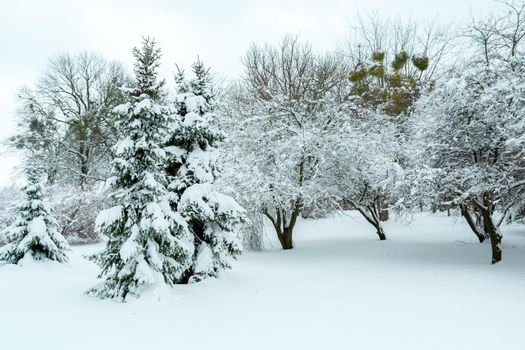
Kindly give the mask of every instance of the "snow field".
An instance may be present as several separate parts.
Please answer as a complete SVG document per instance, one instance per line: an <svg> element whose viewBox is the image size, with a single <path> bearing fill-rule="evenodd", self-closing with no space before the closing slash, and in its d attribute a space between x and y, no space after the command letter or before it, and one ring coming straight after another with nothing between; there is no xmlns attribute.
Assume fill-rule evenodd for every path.
<svg viewBox="0 0 525 350"><path fill-rule="evenodd" d="M200 283L176 286L173 290L150 290L140 298L123 303L86 296L83 292L94 284L98 268L81 256L101 249L103 245L75 246L70 254L69 264L23 262L23 266L8 265L0 268L0 344L2 349L247 349L489 349L525 349L525 233L520 226L504 226L504 260L496 265L490 265L490 246L479 243L460 218L419 213L409 225L392 219L385 225L388 241L380 242L371 227L354 212L319 220L301 220L296 230L295 248L290 251L280 250L270 230L267 235L274 244L266 252L246 253L219 279L211 279Z"/></svg>

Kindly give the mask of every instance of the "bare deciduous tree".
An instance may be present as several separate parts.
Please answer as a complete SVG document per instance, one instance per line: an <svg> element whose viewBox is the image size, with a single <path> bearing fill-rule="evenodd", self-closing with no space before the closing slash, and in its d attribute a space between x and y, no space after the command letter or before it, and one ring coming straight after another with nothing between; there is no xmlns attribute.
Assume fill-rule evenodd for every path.
<svg viewBox="0 0 525 350"><path fill-rule="evenodd" d="M62 180L74 181L82 187L105 177L100 174L106 170L110 147L115 143L115 129L109 111L123 100L120 88L126 82L127 78L122 65L114 62L110 63L95 54L83 52L76 56L65 54L59 55L50 60L49 66L33 89L24 87L20 90L19 97L21 108L18 115L20 128L19 134L12 139L12 143L15 147L29 149L37 147L46 149L48 153L48 172L54 181L59 175Z"/></svg>
<svg viewBox="0 0 525 350"><path fill-rule="evenodd" d="M407 65L403 74L426 81L436 78L436 74L441 74L446 66L443 62L453 63L456 57L453 44L455 36L450 24L442 24L436 19L424 23L420 23L410 20L403 20L399 18L386 18L374 12L364 14L358 13L351 23L349 37L346 43L346 47L343 51L351 67L354 68L361 63L369 61L374 52L384 52L386 73L391 69L391 63L395 60L395 56L401 52L405 52L412 56L423 56L428 57L428 67L423 73L415 67Z"/></svg>
<svg viewBox="0 0 525 350"><path fill-rule="evenodd" d="M513 59L521 53L522 42L525 36L525 1L521 0L507 0L503 1L496 1L502 5L501 13L493 13L486 17L481 19L472 19L466 35L477 47L484 62L488 64L495 59L507 61Z"/></svg>

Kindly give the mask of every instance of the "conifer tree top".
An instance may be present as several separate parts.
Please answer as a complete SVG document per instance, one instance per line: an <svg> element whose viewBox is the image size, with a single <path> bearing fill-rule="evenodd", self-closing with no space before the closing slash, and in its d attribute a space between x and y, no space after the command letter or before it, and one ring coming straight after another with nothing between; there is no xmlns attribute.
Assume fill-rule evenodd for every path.
<svg viewBox="0 0 525 350"><path fill-rule="evenodd" d="M211 78L209 70L199 58L197 61L193 63L192 68L195 75L195 79L191 82L193 93L198 96L203 96L207 103L211 103L212 96L210 88L211 82Z"/></svg>
<svg viewBox="0 0 525 350"><path fill-rule="evenodd" d="M161 49L156 47L156 41L148 37L143 39L143 44L141 49L135 47L133 50L133 54L135 58L134 70L136 79L136 87L132 95L139 97L145 93L151 99L156 100L162 97L162 89L165 84L165 80L157 81L157 70L160 65Z"/></svg>

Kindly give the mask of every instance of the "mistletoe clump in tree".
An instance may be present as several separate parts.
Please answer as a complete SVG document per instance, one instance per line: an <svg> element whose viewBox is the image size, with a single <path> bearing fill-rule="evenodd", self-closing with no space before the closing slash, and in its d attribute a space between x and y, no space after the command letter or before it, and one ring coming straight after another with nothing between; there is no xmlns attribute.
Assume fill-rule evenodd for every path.
<svg viewBox="0 0 525 350"><path fill-rule="evenodd" d="M123 137L114 147L113 176L108 181L111 191L110 196L115 205L111 208L101 212L97 218L97 230L109 238L104 252L92 258L103 268L100 277L105 280L99 285L87 292L102 297L123 300L130 294L138 296L147 286L177 283L190 264L193 251L192 238L189 234L184 220L171 208L167 194L167 178L164 170L167 158L163 145L166 139L167 127L172 117L168 107L162 104L164 81L157 82L157 70L159 66L160 50L156 48L153 40L145 39L141 50L134 48L136 85L134 89L128 89L128 102L115 108L118 120L117 127Z"/></svg>
<svg viewBox="0 0 525 350"><path fill-rule="evenodd" d="M386 114L390 116L398 116L407 113L412 104L419 96L419 81L424 71L428 69L429 60L426 55L412 55L412 59L406 51L401 51L395 55L391 65L391 71L387 72L385 61L385 53L381 51L377 51L372 53L370 62L360 62L355 69L350 72L348 78L352 85L351 90L352 94L360 97L360 102L366 107L370 107L374 108L378 106Z"/></svg>
<svg viewBox="0 0 525 350"><path fill-rule="evenodd" d="M225 137L217 125L216 104L211 87L211 80L208 69L198 60L193 66L194 79L187 81L182 70L178 72L176 79L178 87L178 93L175 103L178 117L174 124L167 149L172 159L168 168L168 173L171 178L170 189L172 193L172 204L185 219L193 236L195 249L191 265L182 278L181 283L193 283L209 277L217 277L220 271L230 267L231 259L239 255L242 247L235 228L244 221L244 210L230 197L217 191L214 187L214 183L220 173L218 162L218 145Z"/></svg>
<svg viewBox="0 0 525 350"><path fill-rule="evenodd" d="M67 262L68 260L66 253L69 249L68 243L61 234L57 231L57 222L50 208L46 202L46 190L43 181L43 173L38 164L32 157L26 164L27 184L23 189L26 198L19 204L16 210L17 216L14 222L6 230L6 235L9 243L0 250L0 260L16 264L25 258L30 257L36 260L51 260L61 262Z"/></svg>

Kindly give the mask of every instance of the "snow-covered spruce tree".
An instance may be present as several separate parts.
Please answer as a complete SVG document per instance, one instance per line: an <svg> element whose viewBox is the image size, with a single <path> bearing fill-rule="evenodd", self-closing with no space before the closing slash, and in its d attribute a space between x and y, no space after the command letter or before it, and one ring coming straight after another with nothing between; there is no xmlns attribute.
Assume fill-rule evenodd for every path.
<svg viewBox="0 0 525 350"><path fill-rule="evenodd" d="M124 301L128 295L139 296L146 287L154 285L172 285L177 283L190 264L193 251L192 238L187 229L185 221L171 208L167 195L167 180L164 169L167 161L167 155L163 148L171 117L169 108L162 104L164 81L157 81L157 70L159 66L160 50L155 47L155 42L149 38L144 40L142 49L134 48L136 87L128 90L128 102L115 108L118 121L116 126L123 137L114 147L113 176L108 181L113 207L101 212L97 218L96 226L98 231L108 237L106 248L101 254L92 258L103 268L99 277L105 280L87 292L105 298L112 298Z"/></svg>
<svg viewBox="0 0 525 350"><path fill-rule="evenodd" d="M429 202L446 201L460 207L464 218L477 236L484 235L490 238L492 253L492 263L496 263L502 259L501 243L502 234L499 228L509 208L522 196L525 189L525 137L525 122L523 116L525 109L525 63L518 59L507 62L495 61L488 65L484 63L474 64L448 77L448 81L440 82L417 102L414 115L415 121L414 144L411 148L414 152L414 191ZM481 220L475 223L472 213L477 213Z"/></svg>
<svg viewBox="0 0 525 350"><path fill-rule="evenodd" d="M218 147L224 136L217 126L216 104L211 88L209 71L200 60L192 65L194 78L190 80L185 79L183 72L179 70L176 79L178 90L175 103L177 114L177 118L172 125L172 133L166 149L172 156L168 171L171 180L170 187L172 204L185 219L194 238L195 249L191 266L185 272L180 282L185 283L197 282L205 278L218 276L219 272L230 267L231 259L239 255L242 247L236 229L245 219L244 210L230 197L217 191L214 184L220 172L218 164Z"/></svg>
<svg viewBox="0 0 525 350"><path fill-rule="evenodd" d="M58 224L60 233L64 236L69 243L79 243L83 244L96 242L100 239L99 235L95 232L95 221L97 216L100 211L107 207L109 202L105 192L100 190L104 187L102 182L96 186L80 188L71 183L55 183L48 187L48 191L49 201L53 208Z"/></svg>
<svg viewBox="0 0 525 350"><path fill-rule="evenodd" d="M46 202L46 190L44 184L42 169L37 165L40 163L35 161L34 157L30 157L26 162L25 167L27 178L27 183L23 189L25 197L17 207L15 212L17 216L13 223L7 228L5 233L8 243L0 249L0 261L16 264L23 259L30 257L36 260L52 260L60 262L67 262L68 258L66 253L69 249L69 245L63 236L57 231L57 222L52 213L51 209Z"/></svg>

